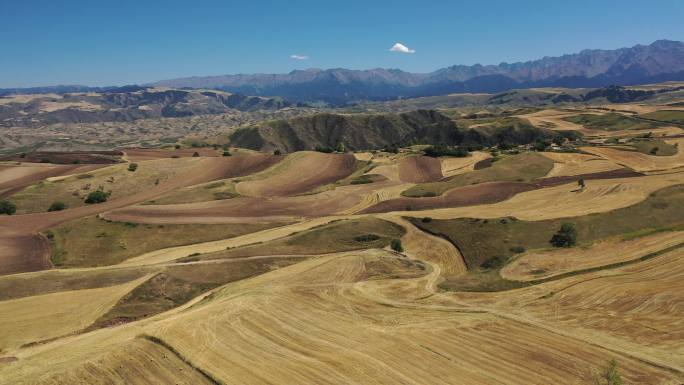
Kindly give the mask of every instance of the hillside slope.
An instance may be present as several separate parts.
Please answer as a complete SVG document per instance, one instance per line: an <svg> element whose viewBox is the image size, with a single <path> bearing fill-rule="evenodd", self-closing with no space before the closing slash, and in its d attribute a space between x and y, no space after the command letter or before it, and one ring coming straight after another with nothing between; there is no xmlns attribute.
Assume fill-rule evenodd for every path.
<svg viewBox="0 0 684 385"><path fill-rule="evenodd" d="M512 118L501 124L486 125L470 128L460 127L450 118L434 110L419 110L400 114L344 114L322 113L283 120L268 121L239 129L230 136L231 145L252 149L271 151L275 149L288 152L325 147L337 148L341 143L346 149L354 150L378 149L386 146L419 144L474 145L490 145L502 142L517 144L529 143L542 139L549 139L557 135L549 130L535 127L523 120Z"/></svg>

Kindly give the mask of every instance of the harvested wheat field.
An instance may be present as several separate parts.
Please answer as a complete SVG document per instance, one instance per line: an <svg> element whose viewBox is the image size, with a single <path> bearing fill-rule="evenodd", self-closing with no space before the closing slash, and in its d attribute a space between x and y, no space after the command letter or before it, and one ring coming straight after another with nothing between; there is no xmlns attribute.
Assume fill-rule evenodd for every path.
<svg viewBox="0 0 684 385"><path fill-rule="evenodd" d="M672 139L665 142L678 146L678 151L676 155L668 156L654 156L632 151L624 151L606 147L582 147L581 150L595 155L610 161L633 169L637 171L659 171L675 169L684 166L684 139Z"/></svg>
<svg viewBox="0 0 684 385"><path fill-rule="evenodd" d="M353 173L356 168L356 161L353 155L327 154L316 152L299 152L285 158L282 162L268 170L254 176L247 181L242 181L236 185L236 191L242 195L253 197L269 197L295 195L306 192L315 188L344 178Z"/></svg>
<svg viewBox="0 0 684 385"><path fill-rule="evenodd" d="M477 163L484 160L491 158L491 154L479 151L475 151L470 156L461 158L453 157L445 157L439 158L441 163L442 173L443 177L449 177L466 173L474 170Z"/></svg>
<svg viewBox="0 0 684 385"><path fill-rule="evenodd" d="M602 172L611 171L622 168L622 166L597 156L575 153L559 153L545 152L543 155L553 160L554 164L553 169L544 177L572 176Z"/></svg>
<svg viewBox="0 0 684 385"><path fill-rule="evenodd" d="M642 236L635 239L626 240L621 237L598 242L589 246L566 249L551 249L528 252L519 256L501 271L501 275L506 279L526 281L546 278L565 273L633 260L677 245L684 245L684 232L674 231Z"/></svg>

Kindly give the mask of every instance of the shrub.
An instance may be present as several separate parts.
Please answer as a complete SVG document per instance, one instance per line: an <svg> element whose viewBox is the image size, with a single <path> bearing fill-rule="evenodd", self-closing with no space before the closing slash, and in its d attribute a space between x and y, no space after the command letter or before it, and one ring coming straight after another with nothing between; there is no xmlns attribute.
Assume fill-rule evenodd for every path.
<svg viewBox="0 0 684 385"><path fill-rule="evenodd" d="M432 220L432 218L430 217L425 217L421 219L422 223L430 223Z"/></svg>
<svg viewBox="0 0 684 385"><path fill-rule="evenodd" d="M391 241L391 245L390 245L392 249L393 250L397 252L403 252L404 250L400 239L394 239Z"/></svg>
<svg viewBox="0 0 684 385"><path fill-rule="evenodd" d="M562 224L560 229L557 233L553 235L549 242L555 247L571 247L575 245L577 240L577 233L575 227L571 222Z"/></svg>
<svg viewBox="0 0 684 385"><path fill-rule="evenodd" d="M79 164L82 162L78 159L76 159L72 161L72 164Z"/></svg>
<svg viewBox="0 0 684 385"><path fill-rule="evenodd" d="M365 234L361 235L354 237L354 240L358 242L371 242L380 239L380 236L379 236L375 234Z"/></svg>
<svg viewBox="0 0 684 385"><path fill-rule="evenodd" d="M192 156L195 157L199 157L200 156L198 152L194 152Z"/></svg>
<svg viewBox="0 0 684 385"><path fill-rule="evenodd" d="M362 175L350 181L350 184L355 185L364 184L373 183L373 180L367 175Z"/></svg>
<svg viewBox="0 0 684 385"><path fill-rule="evenodd" d="M485 269L494 269L499 268L504 266L508 259L506 257L497 255L489 258L484 261L480 266Z"/></svg>
<svg viewBox="0 0 684 385"><path fill-rule="evenodd" d="M584 178L580 178L578 181L578 184L579 188L584 189L585 187L585 182Z"/></svg>
<svg viewBox="0 0 684 385"><path fill-rule="evenodd" d="M181 147L181 145L179 144L175 144L174 147L176 149L180 149Z"/></svg>
<svg viewBox="0 0 684 385"><path fill-rule="evenodd" d="M98 191L94 191L90 193L87 197L85 201L85 203L90 204L94 204L106 202L108 198L109 194L99 190Z"/></svg>
<svg viewBox="0 0 684 385"><path fill-rule="evenodd" d="M11 215L15 213L16 211L16 205L13 203L7 200L0 200L0 214Z"/></svg>
<svg viewBox="0 0 684 385"><path fill-rule="evenodd" d="M66 209L66 204L60 201L54 201L50 206L47 211L50 212L56 211L60 211Z"/></svg>
<svg viewBox="0 0 684 385"><path fill-rule="evenodd" d="M222 156L227 157L227 156L231 156L232 154L228 151L223 151Z"/></svg>
<svg viewBox="0 0 684 385"><path fill-rule="evenodd" d="M510 251L517 254L525 252L527 250L524 247L520 246L515 246L510 248Z"/></svg>
<svg viewBox="0 0 684 385"><path fill-rule="evenodd" d="M130 163L128 167L128 171L129 171L133 172L137 170L138 166L138 164L136 163Z"/></svg>
<svg viewBox="0 0 684 385"><path fill-rule="evenodd" d="M331 148L327 146L316 146L315 149L315 151L325 153L331 153L335 151Z"/></svg>
<svg viewBox="0 0 684 385"><path fill-rule="evenodd" d="M381 150L384 152L393 153L395 154L399 152L399 148L395 145L387 145Z"/></svg>
<svg viewBox="0 0 684 385"><path fill-rule="evenodd" d="M659 149L657 146L655 147L654 147L650 150L650 154L652 155L656 155L658 153Z"/></svg>
<svg viewBox="0 0 684 385"><path fill-rule="evenodd" d="M618 371L618 365L616 360L612 358L604 370L596 380L596 383L600 385L622 385L623 381Z"/></svg>
<svg viewBox="0 0 684 385"><path fill-rule="evenodd" d="M273 155L276 155L277 156L282 154L283 153L279 150L277 149L273 151Z"/></svg>

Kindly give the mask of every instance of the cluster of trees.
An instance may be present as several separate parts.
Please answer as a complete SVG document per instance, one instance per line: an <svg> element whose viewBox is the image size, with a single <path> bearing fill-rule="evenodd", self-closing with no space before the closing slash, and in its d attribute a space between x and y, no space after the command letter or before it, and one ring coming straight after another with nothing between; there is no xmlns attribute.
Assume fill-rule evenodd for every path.
<svg viewBox="0 0 684 385"><path fill-rule="evenodd" d="M549 242L555 247L572 247L576 245L577 239L577 231L572 223L563 223L559 231L553 235Z"/></svg>
<svg viewBox="0 0 684 385"><path fill-rule="evenodd" d="M315 151L321 152L324 153L331 153L336 152L345 153L346 151L346 146L341 142L334 148L328 146L318 145L315 147Z"/></svg>
<svg viewBox="0 0 684 385"><path fill-rule="evenodd" d="M443 145L436 145L425 148L423 151L425 155L431 157L451 156L454 157L465 157L469 156L468 148L461 146L452 147Z"/></svg>
<svg viewBox="0 0 684 385"><path fill-rule="evenodd" d="M87 197L85 201L85 203L90 204L96 204L106 202L108 198L111 193L109 192L105 192L101 190L97 190L90 193Z"/></svg>

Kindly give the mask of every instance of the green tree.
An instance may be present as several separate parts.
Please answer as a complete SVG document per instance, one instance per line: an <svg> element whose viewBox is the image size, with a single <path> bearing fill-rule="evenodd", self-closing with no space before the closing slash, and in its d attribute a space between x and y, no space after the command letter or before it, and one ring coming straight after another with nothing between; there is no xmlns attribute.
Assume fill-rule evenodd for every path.
<svg viewBox="0 0 684 385"><path fill-rule="evenodd" d="M60 211L66 209L66 207L67 207L65 203L58 201L54 201L50 206L47 211L49 212L56 211Z"/></svg>
<svg viewBox="0 0 684 385"><path fill-rule="evenodd" d="M129 171L133 172L137 170L138 166L138 164L136 163L130 163L128 167L128 171Z"/></svg>
<svg viewBox="0 0 684 385"><path fill-rule="evenodd" d="M392 249L393 250L397 252L403 252L404 250L400 239L394 239L391 241L391 245L390 245Z"/></svg>
<svg viewBox="0 0 684 385"><path fill-rule="evenodd" d="M109 194L99 190L98 191L94 191L90 193L87 197L85 201L85 203L90 204L94 204L106 202L108 198Z"/></svg>
<svg viewBox="0 0 684 385"><path fill-rule="evenodd" d="M340 142L337 147L336 151L339 152L344 153L346 152L346 148L344 144L345 143Z"/></svg>
<svg viewBox="0 0 684 385"><path fill-rule="evenodd" d="M559 231L552 236L550 243L555 247L572 247L576 244L577 238L577 233L575 228L572 223L563 223Z"/></svg>
<svg viewBox="0 0 684 385"><path fill-rule="evenodd" d="M618 371L618 365L616 360L612 359L608 364L604 371L600 375L596 380L596 385L623 385L622 379Z"/></svg>
<svg viewBox="0 0 684 385"><path fill-rule="evenodd" d="M0 200L0 214L11 215L15 213L16 211L16 205L13 203L7 200Z"/></svg>

